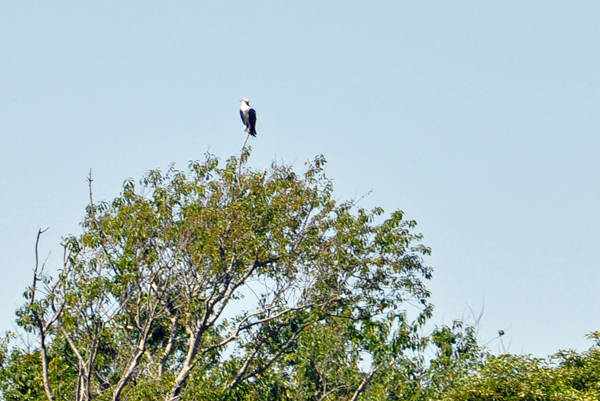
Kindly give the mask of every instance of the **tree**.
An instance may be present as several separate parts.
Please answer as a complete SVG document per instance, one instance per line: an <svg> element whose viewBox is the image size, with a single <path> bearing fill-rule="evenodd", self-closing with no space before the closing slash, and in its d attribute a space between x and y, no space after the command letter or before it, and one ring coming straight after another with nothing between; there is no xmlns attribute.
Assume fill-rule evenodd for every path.
<svg viewBox="0 0 600 401"><path fill-rule="evenodd" d="M587 351L580 353L572 350L560 351L547 359L535 358L529 355L519 355L505 354L496 356L492 355L476 364L476 369L458 377L438 392L435 398L445 401L463 400L468 401L583 401L599 400L600 396L600 372L598 368L600 361L600 332L592 333L587 337L595 340L595 344Z"/></svg>
<svg viewBox="0 0 600 401"><path fill-rule="evenodd" d="M433 312L423 280L431 278L431 269L423 264L422 256L430 253L413 231L416 222L405 220L401 210L384 219L381 207L368 211L351 202L334 201L332 183L324 174L325 159L321 156L310 162L301 176L290 167L276 165L261 171L244 168L250 151L244 150L240 159L231 158L221 167L218 159L209 154L203 162L192 162L186 172L171 167L166 173L151 171L136 186L132 180L125 181L122 194L110 202L93 202L90 178L90 200L81 235L66 238L64 263L56 279L37 276L27 294L28 301L19 311L19 325L40 336L39 358L46 399L101 399L229 399L261 395L265 400L276 391L283 399L293 393L301 399L356 399L367 391L378 376L404 363L406 351L423 346L417 331ZM56 376L57 358L68 365L70 383L64 383ZM35 285L40 279L45 283L44 292ZM70 387L72 394L54 391Z"/></svg>

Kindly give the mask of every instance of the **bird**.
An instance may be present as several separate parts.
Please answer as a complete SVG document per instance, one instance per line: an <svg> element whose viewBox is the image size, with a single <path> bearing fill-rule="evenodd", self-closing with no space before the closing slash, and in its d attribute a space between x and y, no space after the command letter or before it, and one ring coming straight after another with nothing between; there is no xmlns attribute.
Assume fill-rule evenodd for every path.
<svg viewBox="0 0 600 401"><path fill-rule="evenodd" d="M249 100L245 98L241 99L240 115L242 120L245 126L245 132L247 132L252 136L256 137L256 131L255 127L256 123L256 113L254 109L250 107Z"/></svg>

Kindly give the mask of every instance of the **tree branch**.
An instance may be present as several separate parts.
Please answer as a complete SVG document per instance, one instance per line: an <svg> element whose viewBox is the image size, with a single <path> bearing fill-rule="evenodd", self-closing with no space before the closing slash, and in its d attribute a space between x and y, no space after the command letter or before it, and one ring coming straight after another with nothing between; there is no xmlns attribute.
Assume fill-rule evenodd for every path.
<svg viewBox="0 0 600 401"><path fill-rule="evenodd" d="M370 382L376 373L384 366L384 362L383 361L378 364L376 368L371 371L370 374L366 375L365 377L353 395L353 397L349 400L352 401L356 401L361 393L365 390L366 387ZM391 365L394 363L394 360L393 360L388 364Z"/></svg>
<svg viewBox="0 0 600 401"><path fill-rule="evenodd" d="M243 379L250 378L263 373L265 371L288 349L294 344L294 342L302 331L311 324L311 322L303 324L299 328L279 351L267 360L266 364L253 370L251 373L244 377L245 374L250 364L255 358L259 350L266 341L266 339L264 339L256 346L254 351L246 360L241 368L239 369L237 374L233 381L228 384L224 389L227 390L233 389Z"/></svg>
<svg viewBox="0 0 600 401"><path fill-rule="evenodd" d="M47 339L49 324L44 323L43 315L45 311L36 311L31 307L34 305L37 282L41 279L38 271L39 267L39 242L41 234L47 231L49 227L47 227L38 231L35 247L35 263L33 283L31 289L30 310L37 324L40 335L40 348L42 367L43 384L45 393L49 401L54 401L55 398L53 394L49 379L49 364L46 340ZM56 320L57 315L56 313L50 321L50 324Z"/></svg>

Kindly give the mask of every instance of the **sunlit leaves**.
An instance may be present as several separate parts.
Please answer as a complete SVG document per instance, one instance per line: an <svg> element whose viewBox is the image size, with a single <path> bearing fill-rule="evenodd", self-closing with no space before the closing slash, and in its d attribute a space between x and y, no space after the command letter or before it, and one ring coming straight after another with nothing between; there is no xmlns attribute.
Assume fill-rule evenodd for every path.
<svg viewBox="0 0 600 401"><path fill-rule="evenodd" d="M239 159L231 158L223 163L210 154L201 162L191 162L187 171L179 171L172 165L166 172L151 170L137 184L132 178L124 181L121 195L109 202L101 201L88 205L81 235L67 238L64 242L68 255L52 297L61 312L53 332L55 343L61 342L70 355L66 359L89 394L81 397L145 393L129 389L134 378L136 383L160 380L165 398L169 386L173 400L183 391L187 380L197 384L198 376L217 384L224 397L243 392L246 384L263 381L269 376L288 383L268 391L291 397L303 388L290 385L294 377L325 375L314 391L328 392L323 386L327 381L340 388L330 394L345 396L357 390L365 380L358 365L364 364L363 369L388 370L406 349L419 349L418 330L432 312L424 282L431 277L431 269L423 264L422 256L430 251L419 243L421 236L413 231L416 223L404 220L403 212L394 211L387 218L382 208L367 210L356 207L354 201L336 202L331 181L324 175L325 159L322 155L307 163L304 172L296 172L289 166L273 164L270 169L252 170L244 165L250 154L246 148ZM34 308L50 306L43 300L34 302L22 311L22 326L31 327L27 320ZM326 339L334 333L340 334L334 341Z"/></svg>

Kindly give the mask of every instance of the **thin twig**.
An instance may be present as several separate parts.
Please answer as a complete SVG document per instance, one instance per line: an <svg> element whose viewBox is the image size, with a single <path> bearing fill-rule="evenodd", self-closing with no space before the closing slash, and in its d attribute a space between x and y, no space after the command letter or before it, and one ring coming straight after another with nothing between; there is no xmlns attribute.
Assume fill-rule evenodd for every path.
<svg viewBox="0 0 600 401"><path fill-rule="evenodd" d="M245 139L241 150L240 157L238 160L237 172L238 186L241 184L240 177L241 179L241 169L242 161L244 154L245 147L250 135L250 133L248 133Z"/></svg>
<svg viewBox="0 0 600 401"><path fill-rule="evenodd" d="M35 292L36 288L36 284L39 279L40 281L39 273L38 275L39 263L39 253L38 251L40 236L50 228L49 225L48 227L41 229L39 229L36 240L35 247L35 262L34 275L32 287L32 291ZM33 304L33 300L34 298L32 293L32 296L30 305Z"/></svg>
<svg viewBox="0 0 600 401"><path fill-rule="evenodd" d="M89 193L90 207L93 207L93 202L92 183L93 181L92 176L92 168L90 168L89 174L87 178L88 183ZM89 210L92 211L92 210L93 209Z"/></svg>

